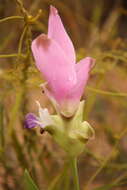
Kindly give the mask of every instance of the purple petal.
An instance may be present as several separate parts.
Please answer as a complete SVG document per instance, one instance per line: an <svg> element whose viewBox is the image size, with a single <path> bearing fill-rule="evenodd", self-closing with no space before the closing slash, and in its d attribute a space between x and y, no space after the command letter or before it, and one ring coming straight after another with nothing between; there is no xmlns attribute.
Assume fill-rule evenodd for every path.
<svg viewBox="0 0 127 190"><path fill-rule="evenodd" d="M29 129L33 128L37 126L37 117L32 113L28 113L25 118L24 127Z"/></svg>

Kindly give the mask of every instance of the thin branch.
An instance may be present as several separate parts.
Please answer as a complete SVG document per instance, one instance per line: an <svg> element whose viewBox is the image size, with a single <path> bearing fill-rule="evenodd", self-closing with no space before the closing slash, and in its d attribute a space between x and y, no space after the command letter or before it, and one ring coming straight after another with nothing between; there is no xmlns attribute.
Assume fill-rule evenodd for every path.
<svg viewBox="0 0 127 190"><path fill-rule="evenodd" d="M25 17L29 15L23 4L24 3L20 0L16 0L16 2L19 6L21 11L24 16Z"/></svg>
<svg viewBox="0 0 127 190"><path fill-rule="evenodd" d="M127 97L127 93L115 92L106 91L94 88L89 86L88 88L87 86L87 89L93 92L105 95L112 96L126 97Z"/></svg>
<svg viewBox="0 0 127 190"><path fill-rule="evenodd" d="M0 55L0 58L7 58L16 57L20 57L18 56L25 58L26 56L22 54L18 54L14 53L16 54L6 54Z"/></svg>
<svg viewBox="0 0 127 190"><path fill-rule="evenodd" d="M19 19L23 20L24 18L21 16L9 16L11 17L6 17L2 19L0 19L0 23L7 22L5 21L12 20Z"/></svg>
<svg viewBox="0 0 127 190"><path fill-rule="evenodd" d="M25 35L27 31L27 26L24 26L24 28L20 38L18 47L18 51L19 57L22 51L23 41Z"/></svg>

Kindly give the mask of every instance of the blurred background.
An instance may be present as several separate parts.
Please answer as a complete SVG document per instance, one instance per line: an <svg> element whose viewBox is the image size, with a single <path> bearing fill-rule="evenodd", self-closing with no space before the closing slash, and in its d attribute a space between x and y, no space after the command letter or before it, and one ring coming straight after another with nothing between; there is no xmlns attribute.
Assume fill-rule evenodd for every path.
<svg viewBox="0 0 127 190"><path fill-rule="evenodd" d="M39 100L42 106L49 108L50 114L55 112L49 101L42 92L39 86L43 81L39 73L35 67L30 48L31 41L38 35L47 32L47 26L49 10L49 5L53 5L58 9L64 25L74 44L78 61L85 56L90 56L96 58L96 65L92 71L89 82L83 97L87 99L84 111L84 119L88 121L95 130L96 136L94 140L90 140L87 145L84 152L79 158L78 166L81 186L81 190L127 190L127 1L125 0L26 0L22 1L16 0L0 0L0 190L27 190L24 181L24 169L28 170L31 176L41 190L72 190L74 189L70 170L63 166L66 159L65 153L58 147L47 133L41 134L39 129L25 130L23 125L25 114L29 112L37 113L37 109L35 100ZM28 15L32 15L33 20L28 17Z"/></svg>

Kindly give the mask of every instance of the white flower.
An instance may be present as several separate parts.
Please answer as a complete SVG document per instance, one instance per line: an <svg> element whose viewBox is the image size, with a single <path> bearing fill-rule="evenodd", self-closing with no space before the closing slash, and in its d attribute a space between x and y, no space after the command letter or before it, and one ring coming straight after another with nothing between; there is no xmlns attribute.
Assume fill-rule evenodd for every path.
<svg viewBox="0 0 127 190"><path fill-rule="evenodd" d="M49 113L47 108L45 108L43 109L38 101L35 102L37 103L39 110L39 117L37 117L37 125L38 123L40 127L43 128L47 126L49 126L53 124L53 121Z"/></svg>

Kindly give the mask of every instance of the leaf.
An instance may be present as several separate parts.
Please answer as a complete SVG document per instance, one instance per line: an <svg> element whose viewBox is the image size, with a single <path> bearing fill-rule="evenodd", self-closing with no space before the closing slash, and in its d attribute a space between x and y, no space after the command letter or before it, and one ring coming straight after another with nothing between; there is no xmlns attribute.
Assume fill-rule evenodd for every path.
<svg viewBox="0 0 127 190"><path fill-rule="evenodd" d="M4 120L3 122L4 118L4 108L2 103L0 101L0 149L1 151L4 146Z"/></svg>
<svg viewBox="0 0 127 190"><path fill-rule="evenodd" d="M118 186L118 184L107 184L109 185L104 185L100 187L93 189L96 190L112 190L112 188Z"/></svg>
<svg viewBox="0 0 127 190"><path fill-rule="evenodd" d="M25 190L39 190L37 186L34 182L29 173L27 170L25 170L24 175L24 176Z"/></svg>

